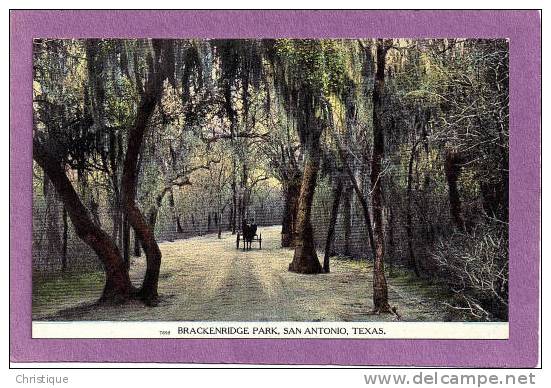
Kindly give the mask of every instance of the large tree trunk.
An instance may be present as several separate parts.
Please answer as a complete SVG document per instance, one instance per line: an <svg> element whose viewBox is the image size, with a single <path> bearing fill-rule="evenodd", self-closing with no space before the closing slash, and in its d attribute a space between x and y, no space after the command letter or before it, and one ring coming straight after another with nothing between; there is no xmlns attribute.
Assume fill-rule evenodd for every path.
<svg viewBox="0 0 551 388"><path fill-rule="evenodd" d="M323 268L324 272L329 273L330 271L330 259L332 246L335 232L335 228L337 220L338 212L342 190L343 185L341 177L339 173L339 177L337 177L337 181L333 191L333 200L330 217L325 247L324 255Z"/></svg>
<svg viewBox="0 0 551 388"><path fill-rule="evenodd" d="M322 272L322 267L318 259L315 246L311 221L311 213L321 156L320 138L323 128L322 120L316 114L316 107L319 98L307 90L302 90L298 99L297 110L297 124L299 139L304 151L304 166L298 204L294 238L295 250L293 259L289 266L289 271L301 273L314 274Z"/></svg>
<svg viewBox="0 0 551 388"><path fill-rule="evenodd" d="M100 302L108 303L121 303L129 299L133 290L125 265L118 248L108 234L96 226L65 173L62 163L43 146L37 140L33 139L33 158L48 176L63 202L69 216L74 226L77 236L93 249L104 266L106 277L106 281Z"/></svg>
<svg viewBox="0 0 551 388"><path fill-rule="evenodd" d="M386 279L384 271L384 229L382 212L383 210L383 199L381 174L382 161L384 154L384 147L383 104L386 58L387 47L383 39L377 39L377 68L373 92L373 149L371 171L371 177L372 195L371 200L373 212L375 253L374 261L373 280L373 295L374 311L378 313L391 311L388 302L388 292Z"/></svg>
<svg viewBox="0 0 551 388"><path fill-rule="evenodd" d="M284 211L282 223L281 242L281 247L291 247L295 244L293 242L296 224L296 219L298 207L298 201L301 187L300 176L289 178L290 181L284 182Z"/></svg>
<svg viewBox="0 0 551 388"><path fill-rule="evenodd" d="M457 183L461 170L461 158L459 154L452 151L447 151L445 158L445 171L449 193L449 200L450 212L453 223L459 230L465 230L465 224L461 212L461 202Z"/></svg>
<svg viewBox="0 0 551 388"><path fill-rule="evenodd" d="M136 232L146 256L146 271L140 292L140 295L147 305L156 305L158 297L158 283L162 256L152 229L136 204L137 167L138 159L149 120L157 104L161 99L164 80L168 78L170 69L173 69L173 57L172 40L153 40L154 58L149 58L149 75L142 94L133 126L129 129L127 150L124 162L122 181L122 201L124 209L130 223Z"/></svg>
<svg viewBox="0 0 551 388"><path fill-rule="evenodd" d="M310 274L322 272L322 268L319 262L314 244L313 231L311 223L311 211L316 184L317 177L320 164L320 156L319 137L316 141L311 142L309 148L306 153L303 176L298 204L295 239L295 250L293 260L289 266L289 271Z"/></svg>

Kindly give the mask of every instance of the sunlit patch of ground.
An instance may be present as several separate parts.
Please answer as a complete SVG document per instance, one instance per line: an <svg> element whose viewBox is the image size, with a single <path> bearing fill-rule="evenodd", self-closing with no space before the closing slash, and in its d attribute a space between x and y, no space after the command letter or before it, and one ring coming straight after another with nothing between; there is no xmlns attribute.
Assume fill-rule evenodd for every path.
<svg viewBox="0 0 551 388"><path fill-rule="evenodd" d="M61 312L66 308L95 302L101 293L101 278L96 274L82 275L78 281L56 280L39 283L33 293L33 319L99 320L257 321L361 321L396 320L394 315L369 315L372 306L372 265L364 261L333 258L331 265L331 274L303 275L289 272L288 267L294 251L280 248L280 226L259 228L263 239L262 251L255 244L251 251L235 250L235 237L228 233L223 234L221 240L212 235L161 243L160 247L163 255L159 288L161 299L157 307L149 308L136 301L122 306L97 306ZM415 279L405 272L389 279L389 297L391 306L396 307L403 320L412 321L441 321L446 319L446 312L442 304L443 293L437 288ZM141 282L145 268L145 257L132 259L131 277L137 286Z"/></svg>

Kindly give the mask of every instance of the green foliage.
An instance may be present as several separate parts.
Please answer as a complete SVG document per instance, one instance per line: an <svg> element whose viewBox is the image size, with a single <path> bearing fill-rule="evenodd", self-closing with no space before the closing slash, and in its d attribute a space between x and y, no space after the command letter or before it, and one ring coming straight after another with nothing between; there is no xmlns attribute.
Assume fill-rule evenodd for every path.
<svg viewBox="0 0 551 388"><path fill-rule="evenodd" d="M277 41L276 46L276 52L281 58L286 68L286 74L287 82L292 85L297 89L305 89L318 96L328 96L334 93L339 93L345 85L346 65L342 42L335 40L304 40L282 39Z"/></svg>

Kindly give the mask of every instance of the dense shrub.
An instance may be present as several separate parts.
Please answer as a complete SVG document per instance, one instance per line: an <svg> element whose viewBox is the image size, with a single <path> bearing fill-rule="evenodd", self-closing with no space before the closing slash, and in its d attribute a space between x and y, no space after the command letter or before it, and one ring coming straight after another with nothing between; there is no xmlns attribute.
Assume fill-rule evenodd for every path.
<svg viewBox="0 0 551 388"><path fill-rule="evenodd" d="M455 295L454 301L446 304L459 315L468 315L470 319L475 319L483 321L506 321L508 317L508 280L509 276L508 259L508 230L507 225L494 220L489 220L485 223L477 225L471 232L456 232L447 239L442 239L436 244L432 258L435 262L437 270L437 278L447 285Z"/></svg>

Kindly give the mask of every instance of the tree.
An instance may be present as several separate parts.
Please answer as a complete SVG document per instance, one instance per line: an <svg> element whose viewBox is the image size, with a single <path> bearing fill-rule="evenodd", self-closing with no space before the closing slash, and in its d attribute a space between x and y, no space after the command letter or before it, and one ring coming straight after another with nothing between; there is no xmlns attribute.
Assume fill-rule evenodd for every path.
<svg viewBox="0 0 551 388"><path fill-rule="evenodd" d="M209 170L209 177L211 192L211 194L214 198L216 208L215 217L215 223L217 227L217 235L218 239L221 239L222 231L222 216L224 211L228 204L225 200L226 190L231 179L228 166L222 160L222 151L219 159L221 163L217 163L214 167Z"/></svg>
<svg viewBox="0 0 551 388"><path fill-rule="evenodd" d="M270 172L278 179L281 184L283 197L283 212L281 238L281 247L294 247L294 237L296 226L298 203L301 185L302 173L300 146L290 122L285 116L285 111L271 107L271 115L278 117L269 124L274 128L270 131L269 140L262 144L262 152L267 155Z"/></svg>
<svg viewBox="0 0 551 388"><path fill-rule="evenodd" d="M322 269L316 252L311 221L311 211L318 173L320 167L321 149L320 139L324 128L328 122L327 100L330 94L340 88L342 82L343 66L342 56L336 43L332 41L300 40L281 40L276 43L276 75L275 79L278 92L283 98L286 109L295 121L300 144L303 151L304 162L301 186L298 202L294 243L295 251L293 259L289 266L290 271L301 273L321 273Z"/></svg>
<svg viewBox="0 0 551 388"><path fill-rule="evenodd" d="M39 135L35 134L33 141L33 158L49 178L56 189L63 203L79 237L93 249L104 266L106 277L106 281L100 301L107 303L123 303L131 297L133 290L126 267L119 250L109 235L95 225L67 176L61 160L48 151L48 145L44 145L42 141L38 139Z"/></svg>
<svg viewBox="0 0 551 388"><path fill-rule="evenodd" d="M174 69L173 47L171 40L152 40L153 52L149 59L149 74L144 86L133 125L129 131L126 156L124 162L122 181L122 202L129 221L139 238L146 256L147 264L146 272L140 292L141 297L148 304L156 304L158 296L157 288L161 261L161 252L156 241L154 233L152 229L136 204L137 167L138 159L149 120L162 95L164 83Z"/></svg>
<svg viewBox="0 0 551 388"><path fill-rule="evenodd" d="M304 168L297 208L297 214L295 234L295 251L292 263L288 266L290 271L302 273L317 273L321 272L321 267L316 253L311 222L311 210L321 156L320 139L322 127L322 123L315 117L315 101L311 95L307 94L299 97L297 117L298 121L298 129L305 156Z"/></svg>
<svg viewBox="0 0 551 388"><path fill-rule="evenodd" d="M408 164L407 185L406 193L407 199L406 229L408 242L409 267L414 270L417 276L420 276L420 271L418 262L416 258L413 245L414 236L413 225L412 204L413 168L413 164L418 152L420 140L415 140L411 150Z"/></svg>
<svg viewBox="0 0 551 388"><path fill-rule="evenodd" d="M103 148L103 144L98 144L98 139L92 131L82 131L82 126L89 127L95 124L100 130L106 127L102 124L105 118L97 118L90 125L91 115L86 115L86 104L84 116L76 110L76 134L92 135L90 140L80 143L77 149L69 145L72 140L65 132L58 138L51 136L56 132L44 131L36 124L33 137L33 158L42 168L56 189L76 230L78 236L92 248L98 256L106 271L106 282L101 301L118 303L123 302L134 296L139 296L148 304L154 304L157 297L158 272L161 256L152 231L135 203L137 179L137 163L144 135L150 118L161 97L164 81L174 71L172 53L171 41L152 41L152 49L148 58L148 75L141 96L134 122L129 132L128 141L122 178L122 196L125 213L143 245L148 262L146 274L140 292L134 290L128 276L128 267L113 239L94 222L66 174L65 165L71 164L81 168L94 153L95 149ZM51 121L46 120L48 113L44 110L38 113L38 117L52 125ZM98 106L93 111L102 111L101 97L93 99ZM53 154L51 150L64 150L59 154Z"/></svg>
<svg viewBox="0 0 551 388"><path fill-rule="evenodd" d="M373 293L374 311L380 313L387 312L391 312L388 302L388 291L386 279L384 271L384 229L382 211L383 213L382 172L381 166L385 148L383 118L384 112L383 103L386 60L386 54L392 43L391 41L386 41L382 39L377 39L376 48L377 67L375 75L375 82L372 95L373 105L373 149L371 171L371 178L372 192L371 203L373 210L375 254L374 258L373 281Z"/></svg>

